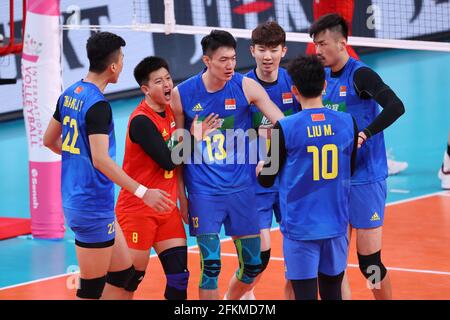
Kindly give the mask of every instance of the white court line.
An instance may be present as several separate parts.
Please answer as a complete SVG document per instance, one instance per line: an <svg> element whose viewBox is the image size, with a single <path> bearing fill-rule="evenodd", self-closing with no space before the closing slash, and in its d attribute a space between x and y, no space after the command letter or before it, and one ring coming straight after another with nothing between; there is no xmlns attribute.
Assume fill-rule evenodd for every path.
<svg viewBox="0 0 450 320"><path fill-rule="evenodd" d="M78 272L74 272L72 273L66 273L48 277L43 278L22 283L14 285L2 287L1 286L0 291L17 287L31 284L49 280L55 279L70 275L74 274L78 274Z"/></svg>
<svg viewBox="0 0 450 320"><path fill-rule="evenodd" d="M435 196L448 196L446 195L450 192L446 191L438 191L440 192L435 192L430 194L414 197L402 200L390 202L386 204L386 206L390 206L400 204L423 199Z"/></svg>
<svg viewBox="0 0 450 320"><path fill-rule="evenodd" d="M389 192L393 193L408 194L410 193L410 190L402 189L389 189Z"/></svg>
<svg viewBox="0 0 450 320"><path fill-rule="evenodd" d="M420 273L431 274L446 275L450 276L450 272L438 271L431 270L413 269L404 268L392 267L387 267L388 270L398 271L405 272ZM270 257L270 260L279 261L283 261L284 263L284 258L278 257ZM237 257L237 254L229 253L221 253L221 255L226 256L230 256ZM359 268L359 265L355 264L349 264L346 266L354 268ZM195 250L191 250L188 252L195 253L199 254L199 251Z"/></svg>
<svg viewBox="0 0 450 320"><path fill-rule="evenodd" d="M450 197L450 191L440 191L429 194L410 198L392 202L386 204L386 206L390 206L409 202L435 196L443 196ZM0 287L0 291L13 288L35 283L43 281L50 280L66 276L72 274L77 274L75 273L63 273L65 274L54 275L56 276L47 277L17 284L15 285ZM439 274L450 275L450 273L437 271L423 270L419 271L415 269L402 269L402 271L409 272L417 272L426 273ZM191 249L197 248L197 244L192 246L188 247L189 252L197 253L199 252ZM222 242L230 241L232 238L226 238L219 240ZM279 229L279 227L275 227L270 230L274 231ZM153 258L157 256L156 254L153 254L149 257ZM392 268L392 270L396 270L401 268ZM225 256L229 254L222 253ZM408 271L410 270L416 270L414 271ZM277 259L271 258L275 260Z"/></svg>
<svg viewBox="0 0 450 320"><path fill-rule="evenodd" d="M51 280L63 277L74 274L79 274L78 270L77 272L69 272L53 276L38 279L9 286L1 287L0 286L0 291L13 288L27 285L43 281ZM194 253L192 250L197 247L197 245L193 245L188 247L188 252L192 252ZM156 258L158 254L152 254L151 253L150 258ZM230 240L228 239L222 239L221 242L224 240ZM195 253L198 253L198 251L196 252Z"/></svg>

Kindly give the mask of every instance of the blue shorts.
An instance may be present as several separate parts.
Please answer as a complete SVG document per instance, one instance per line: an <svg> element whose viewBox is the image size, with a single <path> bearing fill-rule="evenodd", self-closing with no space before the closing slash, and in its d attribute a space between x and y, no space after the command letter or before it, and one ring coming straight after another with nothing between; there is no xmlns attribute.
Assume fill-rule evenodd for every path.
<svg viewBox="0 0 450 320"><path fill-rule="evenodd" d="M318 240L293 240L283 237L283 249L285 265L285 275L287 280L303 280L317 278L319 272L329 276L334 276L339 274L345 270L347 265L348 243L347 235L338 237Z"/></svg>
<svg viewBox="0 0 450 320"><path fill-rule="evenodd" d="M75 210L64 208L64 214L67 224L75 234L75 239L80 242L87 243L100 243L110 241L115 238L115 216L114 211L110 212L105 212L99 213L95 212Z"/></svg>
<svg viewBox="0 0 450 320"><path fill-rule="evenodd" d="M260 233L256 208L256 199L253 187L239 192L224 195L215 195L189 194L188 202L189 212L189 228L191 237L204 234L219 234L223 223L225 229L225 234L229 236L235 236L256 235Z"/></svg>
<svg viewBox="0 0 450 320"><path fill-rule="evenodd" d="M386 180L375 182L375 183L359 185L352 185L350 188L349 215L349 220L352 227L359 229L365 229L376 228L382 226L384 221L385 203L386 202L387 190Z"/></svg>
<svg viewBox="0 0 450 320"><path fill-rule="evenodd" d="M279 192L271 192L269 193L256 194L256 208L258 213L259 219L259 225L260 229L267 229L272 227L273 214L274 214L277 222L280 223L281 219L281 215L279 203Z"/></svg>

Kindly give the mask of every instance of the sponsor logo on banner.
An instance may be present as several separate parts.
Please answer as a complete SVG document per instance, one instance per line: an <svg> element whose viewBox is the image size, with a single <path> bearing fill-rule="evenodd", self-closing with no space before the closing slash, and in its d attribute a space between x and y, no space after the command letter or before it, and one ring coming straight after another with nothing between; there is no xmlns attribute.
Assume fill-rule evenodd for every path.
<svg viewBox="0 0 450 320"><path fill-rule="evenodd" d="M311 118L313 122L325 121L325 115L323 113L319 113L317 114L311 114Z"/></svg>
<svg viewBox="0 0 450 320"><path fill-rule="evenodd" d="M27 61L35 63L38 61L40 53L42 52L42 42L39 42L34 39L28 34L26 37L27 39L25 40L24 47L22 55L22 58Z"/></svg>
<svg viewBox="0 0 450 320"><path fill-rule="evenodd" d="M225 110L235 110L236 108L236 103L235 99L225 99Z"/></svg>
<svg viewBox="0 0 450 320"><path fill-rule="evenodd" d="M293 103L293 97L292 93L288 92L286 93L282 93L282 98L283 104L288 104Z"/></svg>
<svg viewBox="0 0 450 320"><path fill-rule="evenodd" d="M339 96L341 97L345 97L346 95L346 86L340 86L339 92Z"/></svg>

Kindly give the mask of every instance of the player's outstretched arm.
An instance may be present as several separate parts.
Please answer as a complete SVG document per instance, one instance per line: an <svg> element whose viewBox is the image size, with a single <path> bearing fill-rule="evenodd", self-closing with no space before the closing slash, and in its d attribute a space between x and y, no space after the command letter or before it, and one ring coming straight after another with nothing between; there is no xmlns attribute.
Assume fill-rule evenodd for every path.
<svg viewBox="0 0 450 320"><path fill-rule="evenodd" d="M46 131L44 135L44 145L55 153L61 155L62 149L62 140L61 136L62 130L61 123L56 120L53 118L51 118L48 126Z"/></svg>
<svg viewBox="0 0 450 320"><path fill-rule="evenodd" d="M254 80L246 77L243 77L243 87L244 93L249 103L253 103L271 122L273 124L284 117L284 115L280 109L274 104L262 86Z"/></svg>
<svg viewBox="0 0 450 320"><path fill-rule="evenodd" d="M140 196L145 203L156 210L163 212L172 210L176 204L169 198L171 196L166 192L159 189L142 189L141 185L126 174L114 161L109 155L108 151L109 143L109 136L105 134L92 134L88 136L89 138L90 147L92 158L93 166L101 172L116 184L134 194L135 194L139 187L143 190L142 195Z"/></svg>
<svg viewBox="0 0 450 320"><path fill-rule="evenodd" d="M405 113L405 108L403 103L400 99L390 87L384 83L380 76L373 70L367 67L362 67L355 72L354 79L354 86L358 96L362 99L373 99L382 107L382 111L380 113L366 128L361 128L358 144L360 146L368 139L372 136L384 130L394 123L399 117Z"/></svg>
<svg viewBox="0 0 450 320"><path fill-rule="evenodd" d="M260 185L266 188L273 186L276 177L280 171L282 167L286 161L287 153L284 135L281 125L277 122L274 126L273 130L278 133L278 140L274 139L270 140L272 146L268 151L267 159L263 161L258 162L256 169L257 179ZM272 153L272 149L275 144L278 144L277 153L276 154ZM278 165L274 164L278 162Z"/></svg>

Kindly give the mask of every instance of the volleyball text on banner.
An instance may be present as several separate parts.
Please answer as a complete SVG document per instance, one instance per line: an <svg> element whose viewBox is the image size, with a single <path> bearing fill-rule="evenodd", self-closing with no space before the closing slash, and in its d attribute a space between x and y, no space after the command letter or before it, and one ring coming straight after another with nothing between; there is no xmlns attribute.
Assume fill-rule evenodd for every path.
<svg viewBox="0 0 450 320"><path fill-rule="evenodd" d="M29 0L28 4L21 72L22 76L23 111L28 141L29 163L29 169L31 226L33 236L37 238L63 238L65 230L62 210L60 181L61 171L61 157L55 154L43 145L43 136L54 111L57 100L61 92L62 83L60 57L59 0Z"/></svg>

